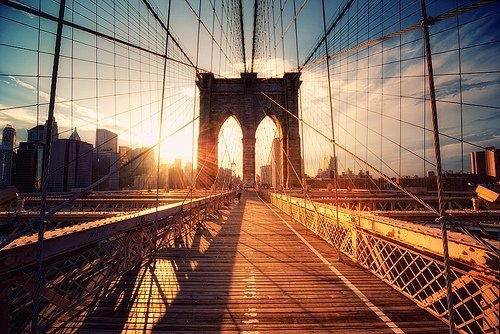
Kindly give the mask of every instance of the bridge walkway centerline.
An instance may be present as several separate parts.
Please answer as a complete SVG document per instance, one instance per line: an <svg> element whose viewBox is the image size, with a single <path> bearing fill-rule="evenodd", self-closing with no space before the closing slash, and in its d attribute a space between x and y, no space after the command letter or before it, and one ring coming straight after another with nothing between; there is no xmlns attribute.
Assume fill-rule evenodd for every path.
<svg viewBox="0 0 500 334"><path fill-rule="evenodd" d="M177 239L173 246L160 252L156 258L122 276L112 288L88 300L56 322L50 332L57 333L179 332L224 332L259 333L289 330L296 331L349 333L445 333L448 329L443 323L349 260L339 262L334 248L288 217L281 218L253 192L246 192L241 201L220 212L219 216L200 224L196 230Z"/></svg>

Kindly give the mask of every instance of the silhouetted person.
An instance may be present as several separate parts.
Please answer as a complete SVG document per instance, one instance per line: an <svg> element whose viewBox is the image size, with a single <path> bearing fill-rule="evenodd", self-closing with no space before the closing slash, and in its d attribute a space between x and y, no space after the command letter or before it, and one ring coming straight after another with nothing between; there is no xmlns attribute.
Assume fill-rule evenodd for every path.
<svg viewBox="0 0 500 334"><path fill-rule="evenodd" d="M238 187L236 191L236 197L238 200L239 203L241 200L242 193L242 189L241 186L238 186Z"/></svg>

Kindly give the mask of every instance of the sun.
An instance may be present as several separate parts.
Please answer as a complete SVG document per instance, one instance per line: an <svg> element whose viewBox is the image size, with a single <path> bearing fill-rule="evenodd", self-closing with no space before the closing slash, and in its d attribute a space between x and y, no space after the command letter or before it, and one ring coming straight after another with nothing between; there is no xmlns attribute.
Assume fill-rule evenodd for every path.
<svg viewBox="0 0 500 334"><path fill-rule="evenodd" d="M196 152L196 145L193 145L193 140L192 129L185 129L184 131L180 131L175 134L168 137L164 139L160 145L160 163L166 163L171 164L177 159L181 159L183 164L189 161L195 163L197 155Z"/></svg>

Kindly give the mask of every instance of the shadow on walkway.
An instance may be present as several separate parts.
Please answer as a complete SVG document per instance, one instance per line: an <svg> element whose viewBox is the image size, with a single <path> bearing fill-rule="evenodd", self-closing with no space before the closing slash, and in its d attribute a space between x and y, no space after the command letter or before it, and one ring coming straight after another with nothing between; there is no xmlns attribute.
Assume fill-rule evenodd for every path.
<svg viewBox="0 0 500 334"><path fill-rule="evenodd" d="M245 203L245 198L239 203L233 203L228 207L197 226L195 230L176 239L172 247L159 252L156 258L124 274L112 289L101 293L66 317L65 321L59 323L56 332L63 333L94 333L106 331L114 333L129 329L138 332L175 331L201 331L205 330L220 331L224 317L240 231Z"/></svg>

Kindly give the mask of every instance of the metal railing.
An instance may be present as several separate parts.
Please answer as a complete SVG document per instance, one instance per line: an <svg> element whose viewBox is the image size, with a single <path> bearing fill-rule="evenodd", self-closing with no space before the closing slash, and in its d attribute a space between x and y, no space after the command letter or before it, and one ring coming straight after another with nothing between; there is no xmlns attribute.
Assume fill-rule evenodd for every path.
<svg viewBox="0 0 500 334"><path fill-rule="evenodd" d="M54 230L45 234L41 292L41 300L38 315L38 331L43 332L60 316L104 288L112 287L118 277L134 267L142 264L144 260L158 250L168 247L179 237L195 228L201 222L234 199L232 191L221 194L200 198L184 204L171 204L117 217L109 218ZM35 283L34 258L36 235L19 238L0 251L0 333L23 333L30 332L33 303L33 288Z"/></svg>
<svg viewBox="0 0 500 334"><path fill-rule="evenodd" d="M267 192L263 192L262 196L276 207L340 250L345 255L395 289L444 322L448 324L445 277L444 277L442 248L439 230L354 211L339 209L339 224L337 225L334 206L306 201L302 198ZM450 252L453 296L455 308L455 328L462 333L497 333L499 324L499 258L468 237L457 233L450 233Z"/></svg>

